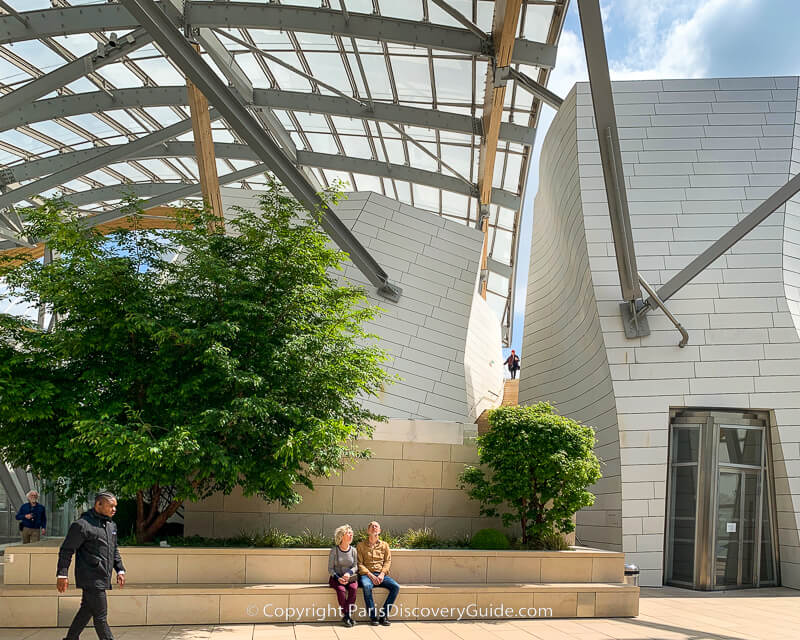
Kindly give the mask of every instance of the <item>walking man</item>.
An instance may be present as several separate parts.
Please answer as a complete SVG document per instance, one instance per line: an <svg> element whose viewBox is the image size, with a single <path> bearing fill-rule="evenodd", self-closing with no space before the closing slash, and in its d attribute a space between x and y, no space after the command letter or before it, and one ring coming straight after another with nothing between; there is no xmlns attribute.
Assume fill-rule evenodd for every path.
<svg viewBox="0 0 800 640"><path fill-rule="evenodd" d="M20 523L20 528L22 543L26 544L40 541L40 536L45 534L46 526L46 511L44 506L38 503L39 493L35 490L31 490L25 495L28 499L28 503L24 503L17 512L16 518Z"/></svg>
<svg viewBox="0 0 800 640"><path fill-rule="evenodd" d="M391 564L391 552L387 543L379 539L381 528L377 521L373 521L367 527L368 539L357 543L357 558L360 584L363 590L364 600L369 613L371 625L390 626L389 616L393 605L398 595L400 587L396 581L388 575ZM373 597L373 587L379 587L387 589L389 593L379 612L376 608Z"/></svg>
<svg viewBox="0 0 800 640"><path fill-rule="evenodd" d="M112 588L111 584L112 570L116 570L118 585L123 588L125 581L125 571L117 545L117 528L111 519L116 511L117 501L114 495L108 492L101 492L96 495L93 508L83 514L71 526L59 552L57 575L57 591L64 594L68 586L68 570L74 553L76 557L75 569L76 585L83 593L80 606L67 633L65 640L78 640L81 633L92 618L99 640L114 640L107 622L107 604L106 591Z"/></svg>

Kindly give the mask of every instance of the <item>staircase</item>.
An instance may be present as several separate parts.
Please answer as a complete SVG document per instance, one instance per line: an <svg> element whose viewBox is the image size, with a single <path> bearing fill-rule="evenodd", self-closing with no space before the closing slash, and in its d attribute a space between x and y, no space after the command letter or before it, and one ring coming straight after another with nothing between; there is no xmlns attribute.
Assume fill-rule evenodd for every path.
<svg viewBox="0 0 800 640"><path fill-rule="evenodd" d="M506 379L504 382L504 388L503 397L501 402L501 406L518 404L519 390L519 378L515 379ZM478 435L483 435L489 430L488 417L488 410L484 410L476 421L478 428Z"/></svg>

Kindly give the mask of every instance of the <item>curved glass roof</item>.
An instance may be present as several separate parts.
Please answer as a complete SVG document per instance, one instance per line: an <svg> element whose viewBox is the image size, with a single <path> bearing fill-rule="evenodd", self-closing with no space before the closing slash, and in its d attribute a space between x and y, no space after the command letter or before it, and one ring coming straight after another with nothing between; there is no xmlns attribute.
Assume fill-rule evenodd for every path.
<svg viewBox="0 0 800 640"><path fill-rule="evenodd" d="M491 34L496 19L494 2L479 0L298 0L235 2L166 0L199 40L203 58L238 91L239 96L294 162L324 186L341 179L351 190L370 190L466 224L477 225L479 171L488 70L492 64L492 44L475 33ZM91 0L0 0L0 250L26 244L15 236L20 224L13 207L32 205L39 195L62 193L89 215L116 210L124 193L136 192L148 207L200 195L185 77L120 4ZM493 175L488 249L489 267L487 299L510 332L513 279L520 211L531 146L540 108L539 100L508 80ZM546 85L568 0L523 0L511 60L514 68ZM263 165L221 117L211 115L220 184L254 190L264 184ZM440 5L456 10L466 22L450 16Z"/></svg>

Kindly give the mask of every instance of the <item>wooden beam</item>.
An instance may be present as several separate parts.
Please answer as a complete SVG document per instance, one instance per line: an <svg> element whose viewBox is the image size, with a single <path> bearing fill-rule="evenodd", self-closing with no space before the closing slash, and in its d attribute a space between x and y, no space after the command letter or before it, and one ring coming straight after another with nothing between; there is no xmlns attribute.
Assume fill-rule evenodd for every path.
<svg viewBox="0 0 800 640"><path fill-rule="evenodd" d="M496 0L493 21L492 34L495 51L494 63L488 66L487 71L483 115L483 136L480 149L478 183L481 206L490 204L494 170L506 89L505 85L495 86L495 68L507 67L510 63L523 0ZM487 216L482 223L484 238L481 259L481 269L483 273L487 267L489 236L489 221ZM480 295L486 299L487 280L482 281Z"/></svg>
<svg viewBox="0 0 800 640"><path fill-rule="evenodd" d="M224 210L222 205L211 126L208 101L201 91L187 78L187 86L191 119L194 137L200 184L204 202L213 214L214 222L210 226L224 228ZM194 48L199 52L200 46L195 43Z"/></svg>
<svg viewBox="0 0 800 640"><path fill-rule="evenodd" d="M160 206L143 211L139 217L128 216L92 227L105 236L118 230L135 228L142 229L178 229L180 226L175 216L178 209L166 206ZM0 255L4 258L0 266L17 266L25 262L43 257L45 247L44 243L39 243L32 247L21 247L10 249L0 250Z"/></svg>

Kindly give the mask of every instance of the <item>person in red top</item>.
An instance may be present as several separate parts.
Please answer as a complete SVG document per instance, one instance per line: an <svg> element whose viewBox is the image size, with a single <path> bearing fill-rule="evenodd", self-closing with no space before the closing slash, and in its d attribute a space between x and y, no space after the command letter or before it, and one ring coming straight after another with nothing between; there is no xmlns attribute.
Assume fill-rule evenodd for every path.
<svg viewBox="0 0 800 640"><path fill-rule="evenodd" d="M516 355L515 350L511 349L511 353L504 363L508 367L511 377L511 379L515 379L516 373L520 368L520 358Z"/></svg>

